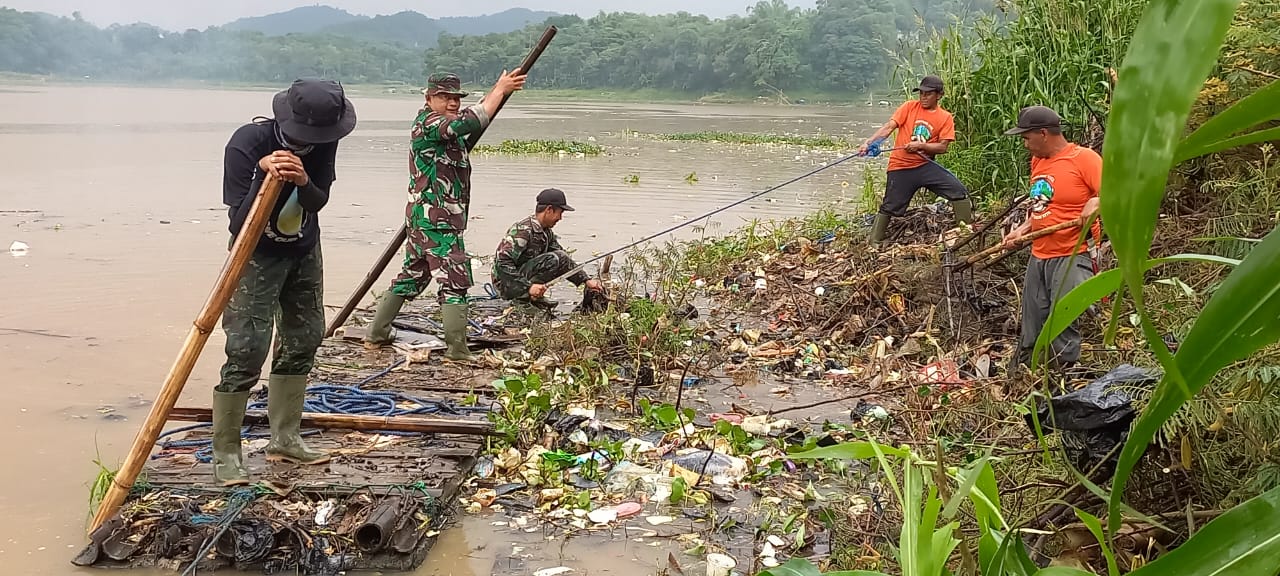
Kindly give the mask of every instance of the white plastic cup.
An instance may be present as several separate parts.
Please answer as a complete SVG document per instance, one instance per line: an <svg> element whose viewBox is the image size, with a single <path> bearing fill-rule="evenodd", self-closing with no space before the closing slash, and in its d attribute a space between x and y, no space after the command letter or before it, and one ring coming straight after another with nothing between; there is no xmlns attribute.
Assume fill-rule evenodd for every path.
<svg viewBox="0 0 1280 576"><path fill-rule="evenodd" d="M732 569L736 566L736 562L732 557L722 554L708 554L707 559L706 576L730 576Z"/></svg>

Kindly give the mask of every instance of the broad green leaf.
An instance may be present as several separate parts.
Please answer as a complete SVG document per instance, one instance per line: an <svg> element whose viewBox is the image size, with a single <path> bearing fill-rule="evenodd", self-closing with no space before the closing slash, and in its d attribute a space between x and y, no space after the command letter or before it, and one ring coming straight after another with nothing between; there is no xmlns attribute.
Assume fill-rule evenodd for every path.
<svg viewBox="0 0 1280 576"><path fill-rule="evenodd" d="M1121 453L1113 484L1109 515L1117 519L1108 523L1112 532L1118 526L1120 498L1130 473L1164 423L1187 401L1207 385L1221 369L1280 339L1280 282L1275 281L1280 275L1280 228L1268 234L1227 278L1208 301L1188 333L1174 359L1175 364L1186 380L1186 388L1172 384L1167 373L1153 392L1148 406L1139 416Z"/></svg>
<svg viewBox="0 0 1280 576"><path fill-rule="evenodd" d="M842 571L821 573L809 560L799 558L792 558L782 565L759 572L756 576L887 576L881 572L865 571Z"/></svg>
<svg viewBox="0 0 1280 576"><path fill-rule="evenodd" d="M1239 0L1151 0L1132 38L1121 69L1108 125L1104 159L1101 212L1126 281L1138 301L1142 282L1143 262L1147 259L1170 168L1190 110L1205 79L1211 71Z"/></svg>
<svg viewBox="0 0 1280 576"><path fill-rule="evenodd" d="M1121 269L1112 269L1100 273L1090 278L1060 298L1048 318L1037 340L1033 356L1039 358L1045 347L1083 314L1089 307L1098 302L1104 297L1117 291L1122 281ZM1148 260L1145 265L1144 272L1163 264L1174 262L1194 261L1235 266L1239 264L1240 260L1212 255L1187 253L1161 258Z"/></svg>
<svg viewBox="0 0 1280 576"><path fill-rule="evenodd" d="M1280 488L1276 488L1233 508L1204 526L1187 541L1149 564L1131 573L1131 576L1162 576L1170 574L1185 576L1274 576L1280 572Z"/></svg>
<svg viewBox="0 0 1280 576"><path fill-rule="evenodd" d="M1110 576L1119 576L1119 571L1114 554L1103 531L1100 520L1088 512L1076 508L1074 511L1077 516L1086 526L1097 540L1106 559L1107 564Z"/></svg>
<svg viewBox="0 0 1280 576"><path fill-rule="evenodd" d="M1177 161L1181 162L1199 156L1216 153L1251 144L1276 140L1280 140L1280 127L1278 127L1249 133L1208 144L1199 149L1196 156L1182 157L1181 152Z"/></svg>
<svg viewBox="0 0 1280 576"><path fill-rule="evenodd" d="M906 458L909 454L903 450L877 445L870 442L848 442L830 446L816 448L808 451L795 453L786 455L791 459L831 459L864 460L877 457L877 448L884 454L902 458Z"/></svg>
<svg viewBox="0 0 1280 576"><path fill-rule="evenodd" d="M1276 104L1280 99L1280 81L1274 81L1265 87L1240 100L1207 121L1186 138L1179 147L1176 163L1221 150L1213 150L1214 144L1228 140L1238 133L1273 119L1280 118L1280 107Z"/></svg>
<svg viewBox="0 0 1280 576"><path fill-rule="evenodd" d="M1143 274L1175 152L1191 108L1208 73L1213 66L1239 0L1152 0L1147 6L1131 40L1121 69L1107 132L1108 141L1105 147L1101 209L1125 283L1132 297L1148 344L1166 370L1166 377L1187 396L1189 387L1161 336L1147 314L1143 290ZM1109 532L1119 529L1122 488L1136 458L1132 456L1127 468L1117 472L1108 514Z"/></svg>
<svg viewBox="0 0 1280 576"><path fill-rule="evenodd" d="M975 514L980 524L993 526L1003 530L1009 528L1002 515L998 486L995 477L993 467L988 462L977 470L978 479L976 484L977 490L972 493L975 506Z"/></svg>

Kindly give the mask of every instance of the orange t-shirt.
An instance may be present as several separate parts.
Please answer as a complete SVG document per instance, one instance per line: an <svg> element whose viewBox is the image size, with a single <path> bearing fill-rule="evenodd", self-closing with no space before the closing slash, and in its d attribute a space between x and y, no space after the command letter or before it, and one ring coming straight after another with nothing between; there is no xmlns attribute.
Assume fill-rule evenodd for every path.
<svg viewBox="0 0 1280 576"><path fill-rule="evenodd" d="M1091 149L1070 143L1064 150L1050 158L1032 158L1030 185L1031 206L1030 210L1031 232L1080 217L1085 205L1090 199L1098 197L1102 178L1102 158ZM1032 255L1041 259L1070 256L1079 239L1080 227L1070 227L1036 239L1032 242ZM1092 232L1096 239L1100 234L1100 227L1095 219ZM1087 243L1081 241L1079 252L1084 252L1088 249Z"/></svg>
<svg viewBox="0 0 1280 576"><path fill-rule="evenodd" d="M892 117L897 124L894 146L886 171L911 169L927 163L919 154L902 149L908 142L915 141L930 143L955 140L954 120L951 113L938 106L931 110L923 108L918 99L906 102L898 108Z"/></svg>

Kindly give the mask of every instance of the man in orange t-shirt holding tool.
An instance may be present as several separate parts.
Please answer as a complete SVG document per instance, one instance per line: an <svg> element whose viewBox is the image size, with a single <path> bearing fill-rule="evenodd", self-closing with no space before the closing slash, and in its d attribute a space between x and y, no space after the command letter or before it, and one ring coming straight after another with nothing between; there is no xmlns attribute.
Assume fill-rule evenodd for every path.
<svg viewBox="0 0 1280 576"><path fill-rule="evenodd" d="M1007 247L1024 235L1069 221L1085 222L1099 209L1103 159L1093 150L1067 141L1062 133L1060 116L1053 110L1043 106L1030 106L1020 111L1016 127L1006 131L1005 135L1020 135L1027 150L1031 153L1030 206L1028 220L1005 235L1004 242ZM1022 328L1018 354L1012 367L1029 363L1035 344L1052 308L1060 298L1096 273L1094 260L1087 241L1081 241L1081 226L1076 224L1034 239L1026 274L1022 302ZM1064 368L1074 365L1080 357L1081 341L1077 323L1073 323L1051 343L1051 364ZM1091 232L1095 241L1100 238L1101 229L1095 220Z"/></svg>
<svg viewBox="0 0 1280 576"><path fill-rule="evenodd" d="M949 200L958 222L968 223L972 221L972 207L966 187L950 172L931 159L947 152L950 143L955 140L954 120L950 113L937 104L945 92L941 77L930 75L923 78L918 88L913 90L919 93L919 100L909 101L900 106L889 121L874 133L859 149L859 155L866 155L870 147L897 129L897 133L887 169L885 197L875 218L870 238L871 244L878 244L884 239L891 217L903 216L917 191L922 187Z"/></svg>

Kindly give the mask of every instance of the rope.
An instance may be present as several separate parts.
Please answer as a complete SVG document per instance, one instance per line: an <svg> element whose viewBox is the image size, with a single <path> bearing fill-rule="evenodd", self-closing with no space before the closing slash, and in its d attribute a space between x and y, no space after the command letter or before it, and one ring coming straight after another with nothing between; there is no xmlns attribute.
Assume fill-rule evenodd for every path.
<svg viewBox="0 0 1280 576"><path fill-rule="evenodd" d="M574 269L562 276L548 283L552 284L573 274L582 269L587 265L675 231L698 222L742 204L829 169L858 157L873 157L882 152L878 140L875 144L875 154L871 153L873 147L869 146L866 154L855 153L841 157L830 163L817 168L779 184L716 209L700 216L688 220L610 251L598 255L577 265Z"/></svg>
<svg viewBox="0 0 1280 576"><path fill-rule="evenodd" d="M445 414L459 416L471 413L487 412L489 408L458 406L449 401L429 400L397 391L383 390L366 390L361 387L385 375L405 362L401 360L377 373L367 377L352 385L319 384L307 387L303 405L303 412L353 415L396 416L430 414ZM192 453L198 462L207 463L212 460L212 439L197 440L167 440L160 445L162 449L181 448L199 448ZM158 439L193 430L211 427L211 423L203 423L173 429L160 434ZM240 437L250 439L270 438L270 432L251 432L251 426L243 426ZM379 431L378 434L409 437L422 436L419 432ZM248 404L247 410L262 410L267 408L268 402L260 401ZM318 429L301 432L302 437L318 434ZM171 456L163 453L151 455L152 460ZM403 403L417 407L402 407Z"/></svg>
<svg viewBox="0 0 1280 576"><path fill-rule="evenodd" d="M189 576L195 573L199 563L250 503L256 499L257 493L254 488L238 488L231 491L231 495L227 499L227 504L217 522L218 529L204 544L191 563L183 572L181 576ZM207 515L192 516L193 525L199 517L203 524L211 517Z"/></svg>

